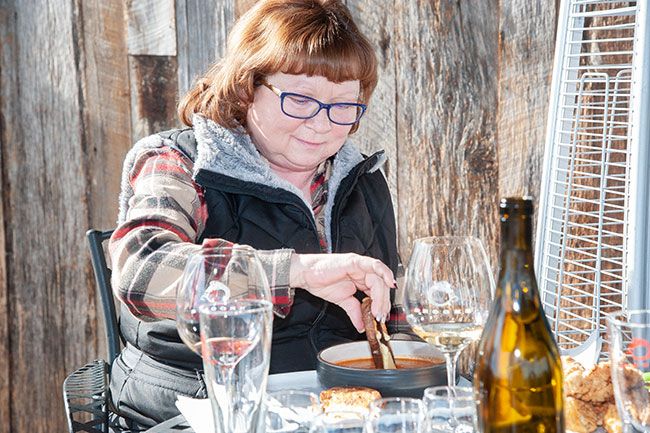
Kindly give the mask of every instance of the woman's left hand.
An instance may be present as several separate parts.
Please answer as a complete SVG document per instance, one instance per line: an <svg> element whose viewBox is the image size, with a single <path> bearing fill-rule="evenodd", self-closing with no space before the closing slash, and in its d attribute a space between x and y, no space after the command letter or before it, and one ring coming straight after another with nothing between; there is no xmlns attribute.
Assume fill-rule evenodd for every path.
<svg viewBox="0 0 650 433"><path fill-rule="evenodd" d="M354 296L358 289L372 298L372 312L378 320L385 320L390 312L390 289L395 286L394 277L390 269L379 260L369 257L349 253L347 254L293 254L291 262L290 275L290 286L295 287L300 287L319 297L335 304L344 309L359 332L363 332L364 328L361 312L360 303Z"/></svg>

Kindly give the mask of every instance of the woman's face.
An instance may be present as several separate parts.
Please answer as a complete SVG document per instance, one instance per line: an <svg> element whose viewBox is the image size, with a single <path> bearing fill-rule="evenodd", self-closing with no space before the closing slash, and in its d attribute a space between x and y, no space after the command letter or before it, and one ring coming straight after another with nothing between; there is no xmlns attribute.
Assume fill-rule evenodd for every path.
<svg viewBox="0 0 650 433"><path fill-rule="evenodd" d="M284 114L281 109L279 96L266 86L262 85L255 90L253 103L249 106L247 114L247 125L253 142L259 151L270 163L273 170L285 172L306 172L315 170L320 163L336 153L341 148L351 129L351 125L338 125L331 122L324 108L315 117L308 119L295 119ZM357 102L360 89L359 80L335 83L322 76L312 76L277 73L266 77L266 82L283 91L300 94L314 98L323 103L346 102Z"/></svg>

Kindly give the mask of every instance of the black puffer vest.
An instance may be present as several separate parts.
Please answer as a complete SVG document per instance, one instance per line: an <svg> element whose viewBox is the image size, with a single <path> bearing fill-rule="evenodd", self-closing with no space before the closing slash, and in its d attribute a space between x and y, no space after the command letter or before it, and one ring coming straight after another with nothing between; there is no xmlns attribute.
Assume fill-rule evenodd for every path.
<svg viewBox="0 0 650 433"><path fill-rule="evenodd" d="M263 250L290 248L299 253L320 253L318 235L312 213L301 199L291 192L259 183L248 182L208 170L199 169L195 176L195 181L203 187L208 208L208 220L201 238L221 238ZM331 252L351 252L378 258L395 272L398 262L395 222L389 190L384 177L376 167L382 153L376 153L354 166L342 180L335 193L335 198L331 213ZM345 312L340 307L328 303L301 289L296 289L294 303L288 316L283 319L275 316L270 371L274 373L314 369L317 351L336 343L364 338L354 328ZM126 308L122 308L122 331L127 341L159 361L201 370L201 360L180 341L173 320L143 322L133 316ZM169 136L182 151L185 147L184 141L193 139L190 133L179 134L177 130Z"/></svg>

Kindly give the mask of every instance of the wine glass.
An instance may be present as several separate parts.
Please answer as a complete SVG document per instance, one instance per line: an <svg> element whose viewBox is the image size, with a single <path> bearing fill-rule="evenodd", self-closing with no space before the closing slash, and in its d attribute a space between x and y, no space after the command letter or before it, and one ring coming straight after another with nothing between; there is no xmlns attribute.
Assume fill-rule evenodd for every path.
<svg viewBox="0 0 650 433"><path fill-rule="evenodd" d="M368 433L366 414L357 411L335 410L331 410L317 416L312 425L309 433Z"/></svg>
<svg viewBox="0 0 650 433"><path fill-rule="evenodd" d="M203 362L208 392L213 410L214 423L220 433L245 433L256 431L263 419L263 407L262 402L267 383L270 354L273 314L271 301L256 299L230 299L223 303L206 303L199 306L201 343Z"/></svg>
<svg viewBox="0 0 650 433"><path fill-rule="evenodd" d="M478 431L476 419L477 415L476 408L476 402L472 387L463 387L436 386L425 389L423 398L427 419L429 433L471 433Z"/></svg>
<svg viewBox="0 0 650 433"><path fill-rule="evenodd" d="M456 362L460 353L467 345L479 339L488 314L495 285L485 251L480 240L474 237L461 236L457 237L429 237L416 240L408 265L405 284L404 304L407 320L416 334L441 351L446 358L447 382L451 387L455 384L456 370Z"/></svg>
<svg viewBox="0 0 650 433"><path fill-rule="evenodd" d="M305 390L285 389L268 393L266 399L266 433L308 433L315 417L321 414L322 410L318 395Z"/></svg>
<svg viewBox="0 0 650 433"><path fill-rule="evenodd" d="M631 310L613 312L607 318L607 329L610 345L611 374L616 405L624 425L623 431L634 431L646 433L650 433L650 310Z"/></svg>
<svg viewBox="0 0 650 433"><path fill-rule="evenodd" d="M425 412L423 406L422 400L414 398L391 397L393 398L382 398L372 401L369 406L368 429L373 433L420 433L424 431L425 423Z"/></svg>
<svg viewBox="0 0 650 433"><path fill-rule="evenodd" d="M199 306L205 303L211 304L222 303L238 299L259 299L271 301L271 294L266 275L255 250L247 246L237 246L231 247L221 247L208 250L204 250L189 257L177 287L176 308L176 323L179 334L183 342L197 354L201 355L199 328Z"/></svg>

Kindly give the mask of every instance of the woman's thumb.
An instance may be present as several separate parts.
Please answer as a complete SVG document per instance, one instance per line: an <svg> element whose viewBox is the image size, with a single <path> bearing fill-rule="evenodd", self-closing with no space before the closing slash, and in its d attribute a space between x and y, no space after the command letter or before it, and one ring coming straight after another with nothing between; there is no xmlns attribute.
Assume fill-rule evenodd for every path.
<svg viewBox="0 0 650 433"><path fill-rule="evenodd" d="M353 296L350 296L337 304L348 314L352 323L360 334L365 331L364 323L362 317L360 302Z"/></svg>

